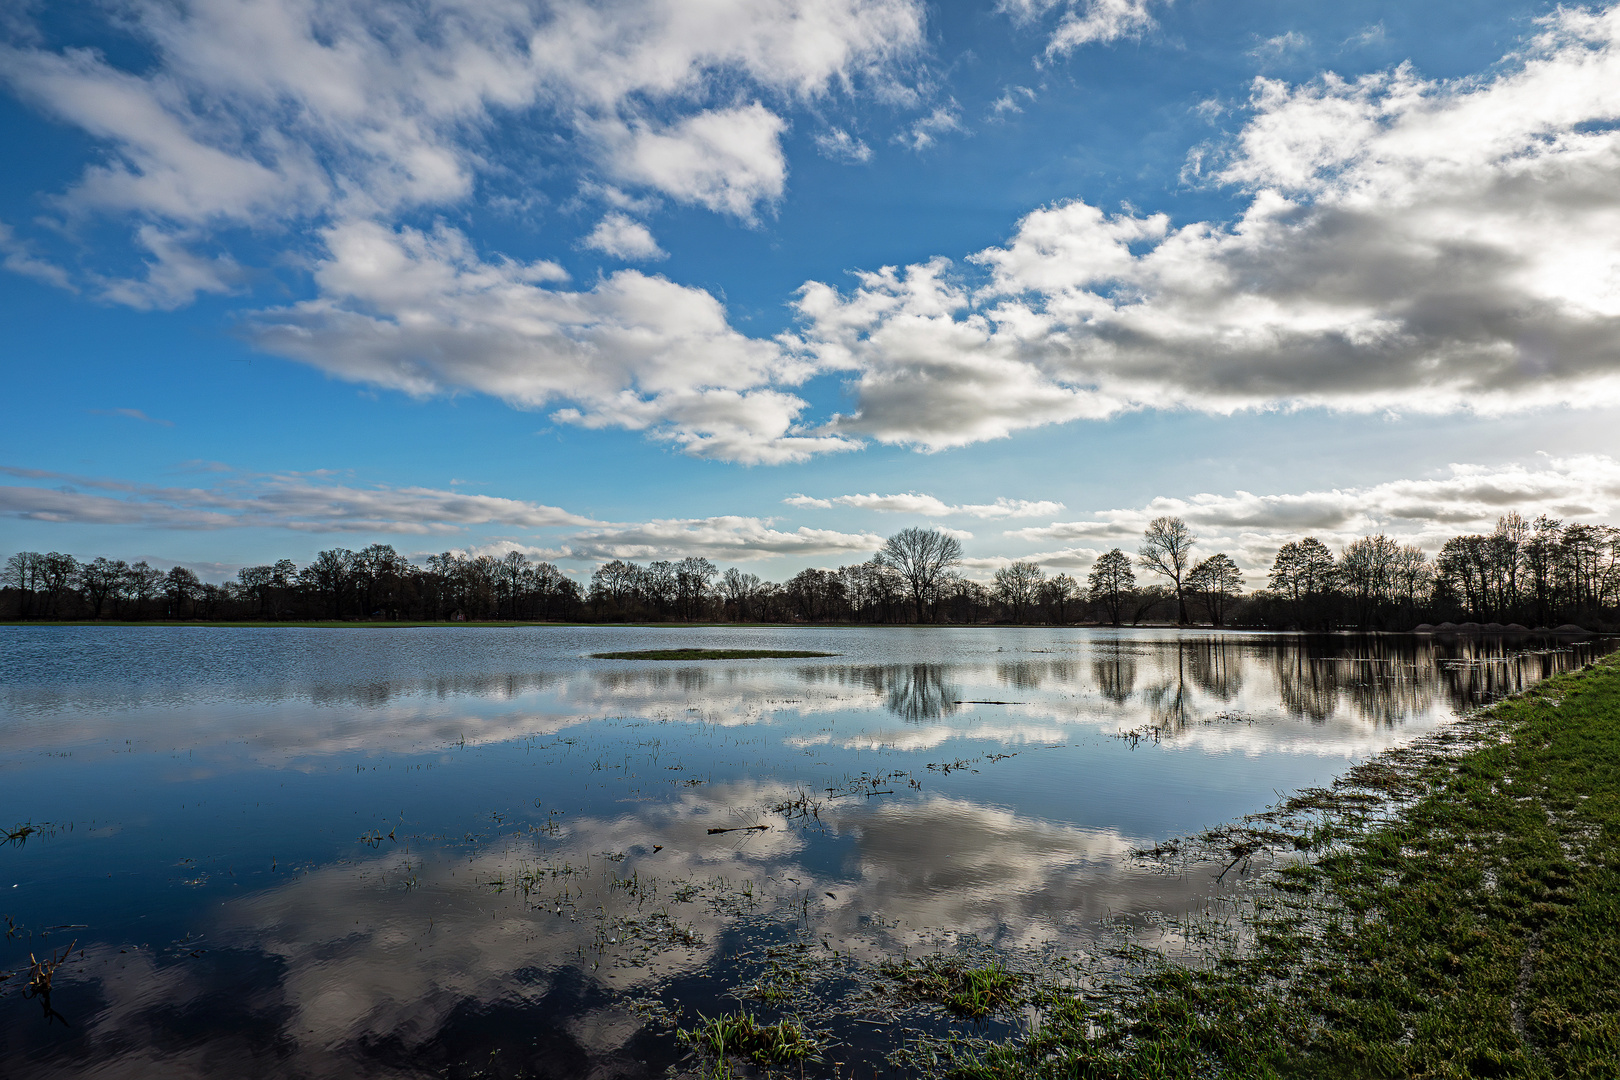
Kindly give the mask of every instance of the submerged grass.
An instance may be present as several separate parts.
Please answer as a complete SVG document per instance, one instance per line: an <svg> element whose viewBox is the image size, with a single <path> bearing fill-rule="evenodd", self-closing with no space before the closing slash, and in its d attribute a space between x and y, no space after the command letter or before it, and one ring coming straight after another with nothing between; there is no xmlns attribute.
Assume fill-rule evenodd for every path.
<svg viewBox="0 0 1620 1080"><path fill-rule="evenodd" d="M1246 942L1228 948L1203 969L1180 966L1142 950L1136 976L1097 990L1048 986L1034 994L1042 1020L1022 1037L1002 1045L956 1043L937 1059L940 1070L963 1080L1158 1077L1614 1077L1620 1061L1620 665L1612 657L1495 706L1461 726L1462 740L1378 762L1372 784L1403 795L1404 807L1387 816L1367 815L1364 802L1314 799L1304 808L1338 815L1342 826L1313 832L1314 855L1276 876L1245 920Z"/></svg>
<svg viewBox="0 0 1620 1080"><path fill-rule="evenodd" d="M696 1027L678 1031L680 1041L697 1050L714 1063L715 1075L727 1075L727 1058L738 1057L767 1068L784 1066L814 1057L819 1047L801 1025L789 1019L772 1024L761 1024L752 1013L740 1012L711 1018L700 1016Z"/></svg>
<svg viewBox="0 0 1620 1080"><path fill-rule="evenodd" d="M879 969L904 1001L936 1003L956 1015L973 1019L983 1019L994 1013L1006 1012L1021 1003L1025 979L997 961L982 967L967 967L957 958L936 956L917 961L886 963Z"/></svg>
<svg viewBox="0 0 1620 1080"><path fill-rule="evenodd" d="M814 658L836 656L835 653L801 650L681 648L606 652L590 654L592 659L661 660L689 661L694 660L725 660L771 658Z"/></svg>

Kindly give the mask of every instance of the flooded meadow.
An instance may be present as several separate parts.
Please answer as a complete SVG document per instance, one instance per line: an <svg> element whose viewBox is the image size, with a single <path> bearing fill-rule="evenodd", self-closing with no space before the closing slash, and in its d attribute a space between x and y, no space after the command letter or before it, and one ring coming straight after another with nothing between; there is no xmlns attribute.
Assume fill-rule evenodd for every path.
<svg viewBox="0 0 1620 1080"><path fill-rule="evenodd" d="M1245 877L1222 866L1166 862L1139 854L1266 808L1384 751L1437 731L1462 713L1609 651L1610 642L1054 628L635 628L569 627L373 629L2 627L0 640L0 1074L19 1077L362 1076L647 1077L694 1066L676 1030L728 1011L801 1016L821 1047L805 1075L878 1074L903 1031L956 1023L876 987L871 973L895 959L946 954L974 959L1099 956L1123 940L1175 955ZM780 649L831 653L824 657L686 661L592 659L594 653L669 648Z"/></svg>

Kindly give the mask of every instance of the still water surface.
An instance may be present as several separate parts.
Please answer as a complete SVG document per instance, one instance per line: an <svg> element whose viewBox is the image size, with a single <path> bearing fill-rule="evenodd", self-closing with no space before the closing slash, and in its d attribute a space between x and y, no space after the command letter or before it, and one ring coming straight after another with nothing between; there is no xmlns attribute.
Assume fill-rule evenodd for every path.
<svg viewBox="0 0 1620 1080"><path fill-rule="evenodd" d="M791 939L867 958L964 944L1084 950L1123 925L1159 930L1155 943L1173 949L1173 921L1214 889L1208 874L1166 874L1129 853L1262 809L1299 787L1327 784L1350 764L1434 730L1468 709L1607 651L1609 645L1064 629L454 628L407 630L0 627L0 828L37 828L0 855L0 1076L635 1076L660 1074L682 1054L649 1010L688 1021L739 1005L727 996L762 945ZM590 652L669 647L824 649L832 658L681 663L589 660ZM50 1015L23 992L30 959L73 943L76 951L55 973Z"/></svg>

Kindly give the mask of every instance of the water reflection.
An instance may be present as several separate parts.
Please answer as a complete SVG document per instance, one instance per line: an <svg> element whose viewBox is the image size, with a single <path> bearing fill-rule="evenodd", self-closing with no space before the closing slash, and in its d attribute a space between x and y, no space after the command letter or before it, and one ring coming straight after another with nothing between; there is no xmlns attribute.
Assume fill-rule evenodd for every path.
<svg viewBox="0 0 1620 1080"><path fill-rule="evenodd" d="M0 982L0 1075L251 1075L654 1075L679 1052L643 1015L649 1000L715 1013L739 959L768 941L799 940L870 958L969 937L996 944L1093 948L1119 919L1155 928L1150 943L1176 948L1175 915L1209 898L1212 875L1165 876L1127 852L1262 808L1279 792L1327 782L1346 766L1607 649L1605 644L1510 651L1500 642L1383 637L1017 630L920 632L798 629L744 632L639 630L335 635L303 630L244 638L232 631L139 638L143 632L0 631L0 772L9 820L56 823L37 843L0 850L0 912L21 930L0 943L0 973L76 936L85 956L60 970L53 1003L74 1025L45 1029L13 979ZM821 649L837 659L695 665L588 661L589 652L679 644ZM1137 744L1113 736L1149 726L1161 737Z"/></svg>

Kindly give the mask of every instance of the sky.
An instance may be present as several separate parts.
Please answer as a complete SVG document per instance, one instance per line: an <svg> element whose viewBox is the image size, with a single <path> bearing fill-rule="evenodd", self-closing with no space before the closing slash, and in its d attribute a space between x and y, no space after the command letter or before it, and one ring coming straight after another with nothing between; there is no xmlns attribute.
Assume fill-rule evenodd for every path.
<svg viewBox="0 0 1620 1080"><path fill-rule="evenodd" d="M27 548L188 566L217 581L243 566L380 542L409 555L524 551L586 578L601 560L706 557L781 581L804 567L864 562L889 534L915 524L953 531L976 579L1017 558L1078 576L1161 513L1186 518L1204 555L1225 550L1258 586L1280 543L1311 534L1334 546L1379 531L1435 552L1448 535L1489 530L1504 513L1620 521L1620 8L1501 2L1307 4L1282 0L425 0L407 5L370 0L13 0L0 13L0 341L0 554Z"/></svg>

